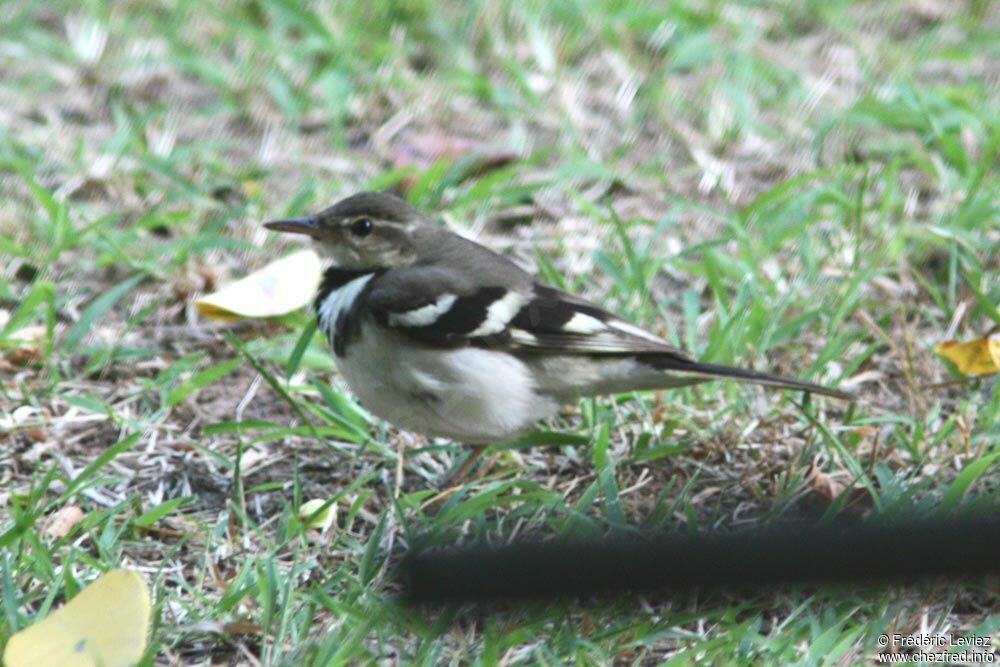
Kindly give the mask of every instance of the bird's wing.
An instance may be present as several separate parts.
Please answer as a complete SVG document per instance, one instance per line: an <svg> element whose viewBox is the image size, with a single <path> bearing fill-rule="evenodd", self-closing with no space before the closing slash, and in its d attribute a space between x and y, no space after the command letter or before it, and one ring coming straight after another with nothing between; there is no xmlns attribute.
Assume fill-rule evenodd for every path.
<svg viewBox="0 0 1000 667"><path fill-rule="evenodd" d="M794 379L751 370L695 361L682 351L656 336L583 299L551 287L529 283L519 287L489 286L439 268L425 267L421 269L388 272L373 282L366 306L380 323L428 346L443 348L475 346L526 353L543 353L563 355L609 356L638 355L652 368L701 381L712 379L727 379L806 391L846 399L852 396L838 390Z"/></svg>
<svg viewBox="0 0 1000 667"><path fill-rule="evenodd" d="M508 324L512 344L531 350L558 352L565 351L595 354L651 353L671 355L686 359L687 355L658 336L620 318L592 303L576 296L551 287L535 284L519 311Z"/></svg>
<svg viewBox="0 0 1000 667"><path fill-rule="evenodd" d="M640 353L666 355L689 361L686 354L657 336L610 313L596 305L560 290L538 284L527 284L516 288L475 284L441 269L423 266L408 271L387 273L373 285L368 297L368 306L379 322L427 345L448 348L468 345L565 354L580 353L591 355Z"/></svg>

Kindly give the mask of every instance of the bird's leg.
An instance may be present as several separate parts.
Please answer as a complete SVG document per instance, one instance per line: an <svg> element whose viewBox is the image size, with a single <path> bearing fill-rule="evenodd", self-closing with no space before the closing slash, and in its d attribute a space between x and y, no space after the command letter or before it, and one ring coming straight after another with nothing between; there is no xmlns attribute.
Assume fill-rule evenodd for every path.
<svg viewBox="0 0 1000 667"><path fill-rule="evenodd" d="M440 491L421 505L428 515L434 515L438 510L442 502L459 489L459 485L467 479L469 472L475 463L481 458L489 445L473 445L464 461L452 472L448 474L439 484ZM492 458L483 464L483 469L474 477L481 478L496 461Z"/></svg>
<svg viewBox="0 0 1000 667"><path fill-rule="evenodd" d="M405 456L407 441L405 437L398 437L397 456L395 471L394 488L393 497L398 499L403 483L404 476Z"/></svg>
<svg viewBox="0 0 1000 667"><path fill-rule="evenodd" d="M442 481L442 486L454 486L463 481L473 466L483 455L488 447L488 445L473 445L470 452L462 463Z"/></svg>

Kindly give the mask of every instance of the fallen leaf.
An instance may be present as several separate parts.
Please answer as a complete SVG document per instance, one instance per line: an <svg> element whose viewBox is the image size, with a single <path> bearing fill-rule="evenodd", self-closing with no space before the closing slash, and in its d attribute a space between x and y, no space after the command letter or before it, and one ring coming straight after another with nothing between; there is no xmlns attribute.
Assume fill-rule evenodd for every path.
<svg viewBox="0 0 1000 667"><path fill-rule="evenodd" d="M813 462L808 470L806 474L806 483L812 493L820 498L828 504L833 502L846 488L843 484L837 481L827 474L822 471Z"/></svg>
<svg viewBox="0 0 1000 667"><path fill-rule="evenodd" d="M934 350L937 354L952 362L960 373L968 375L993 374L1000 371L1000 333L992 332L984 336L968 341L960 341L948 340L935 345Z"/></svg>
<svg viewBox="0 0 1000 667"><path fill-rule="evenodd" d="M5 345L7 349L0 351L0 355L14 366L23 366L40 361L43 357L42 344L47 332L46 327L41 325L31 325L15 331L6 336Z"/></svg>
<svg viewBox="0 0 1000 667"><path fill-rule="evenodd" d="M462 159L461 172L455 179L460 182L470 178L478 177L504 166L516 160L518 155L509 149L486 145L474 139L450 134L435 130L420 132L404 132L392 143L390 160L395 168L415 166L423 170L439 160L446 160L457 163ZM405 192L413 185L414 175L409 175L399 185L400 189Z"/></svg>
<svg viewBox="0 0 1000 667"><path fill-rule="evenodd" d="M403 131L393 144L391 157L393 165L397 167L414 165L425 168L437 160L443 158L456 158L460 156L481 151L482 144L475 140L438 131L432 130L420 132Z"/></svg>
<svg viewBox="0 0 1000 667"><path fill-rule="evenodd" d="M68 505L58 511L50 517L44 529L44 533L50 537L57 538L65 537L85 516L83 511L79 506L73 505Z"/></svg>
<svg viewBox="0 0 1000 667"><path fill-rule="evenodd" d="M8 350L4 353L3 358L9 364L11 368L22 368L41 361L43 357L41 348L37 346L22 346Z"/></svg>
<svg viewBox="0 0 1000 667"><path fill-rule="evenodd" d="M136 664L145 652L151 606L148 587L137 571L116 569L102 576L87 586L70 601L40 621L12 636L6 645L2 663L8 667L125 667Z"/></svg>
<svg viewBox="0 0 1000 667"><path fill-rule="evenodd" d="M867 488L863 486L853 486L849 488L821 470L816 464L811 463L805 474L805 483L810 492L810 497L824 509L832 504L845 493L847 494L843 506L843 511L858 516L865 514L872 506L872 500Z"/></svg>
<svg viewBox="0 0 1000 667"><path fill-rule="evenodd" d="M307 528L315 529L324 532L332 525L336 522L337 514L337 507L336 503L321 499L313 499L301 504L299 511L299 517L305 524Z"/></svg>
<svg viewBox="0 0 1000 667"><path fill-rule="evenodd" d="M199 313L211 318L231 321L243 318L258 318L275 317L293 312L308 304L314 296L321 278L322 270L318 255L313 250L303 250L271 263L240 280L194 302Z"/></svg>
<svg viewBox="0 0 1000 667"><path fill-rule="evenodd" d="M38 427L28 427L20 430L20 435L26 440L36 444L48 441L48 433L44 428Z"/></svg>

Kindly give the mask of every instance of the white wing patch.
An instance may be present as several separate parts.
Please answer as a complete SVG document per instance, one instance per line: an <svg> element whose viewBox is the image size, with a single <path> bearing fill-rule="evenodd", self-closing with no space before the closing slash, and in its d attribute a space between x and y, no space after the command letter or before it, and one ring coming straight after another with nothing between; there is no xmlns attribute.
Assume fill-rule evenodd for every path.
<svg viewBox="0 0 1000 667"><path fill-rule="evenodd" d="M445 294L438 297L436 301L419 308L399 313L391 313L388 317L389 324L395 326L421 327L431 325L442 315L448 312L456 302L457 296L453 294Z"/></svg>
<svg viewBox="0 0 1000 667"><path fill-rule="evenodd" d="M348 312L361 292L374 275L373 273L361 276L350 281L330 293L317 310L318 320L321 328L326 334L332 345L337 322L340 317Z"/></svg>
<svg viewBox="0 0 1000 667"><path fill-rule="evenodd" d="M513 328L510 330L511 336L511 340L515 343L529 347L535 347L539 346L539 340L535 335L522 329Z"/></svg>
<svg viewBox="0 0 1000 667"><path fill-rule="evenodd" d="M495 301L488 307L484 321L467 336L471 338L496 334L505 330L509 323L527 302L527 297L516 291L510 291L501 298Z"/></svg>
<svg viewBox="0 0 1000 667"><path fill-rule="evenodd" d="M592 316L580 312L576 312L571 319L562 326L562 329L567 332L582 334L592 334L608 329L604 322Z"/></svg>
<svg viewBox="0 0 1000 667"><path fill-rule="evenodd" d="M621 320L612 320L608 322L608 326L624 333L651 341L667 345L666 341L659 337L637 326Z"/></svg>

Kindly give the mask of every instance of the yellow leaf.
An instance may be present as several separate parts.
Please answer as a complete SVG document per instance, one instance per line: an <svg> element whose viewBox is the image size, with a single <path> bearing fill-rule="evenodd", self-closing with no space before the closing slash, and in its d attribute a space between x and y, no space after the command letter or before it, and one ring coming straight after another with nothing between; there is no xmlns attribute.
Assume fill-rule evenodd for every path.
<svg viewBox="0 0 1000 667"><path fill-rule="evenodd" d="M320 281L322 272L318 255L313 250L303 250L271 263L242 279L196 301L195 306L200 313L213 319L234 320L245 318L263 318L283 315L299 309L308 304L314 296Z"/></svg>
<svg viewBox="0 0 1000 667"><path fill-rule="evenodd" d="M4 651L3 662L6 667L125 667L137 663L145 651L151 606L148 589L142 577L134 570L116 569L102 576L87 586L74 598L41 621L11 637Z"/></svg>
<svg viewBox="0 0 1000 667"><path fill-rule="evenodd" d="M958 370L964 374L992 374L1000 371L1000 334L992 334L968 341L945 341L936 345L934 349L936 353L954 363Z"/></svg>
<svg viewBox="0 0 1000 667"><path fill-rule="evenodd" d="M306 527L324 532L335 523L337 516L337 506L335 502L326 505L328 501L321 499L312 499L302 504L299 509L299 517L306 525Z"/></svg>

